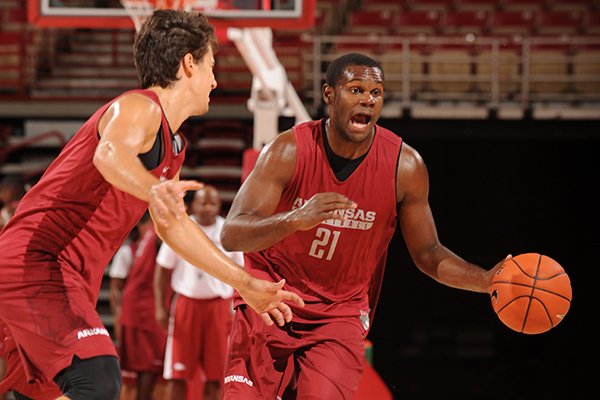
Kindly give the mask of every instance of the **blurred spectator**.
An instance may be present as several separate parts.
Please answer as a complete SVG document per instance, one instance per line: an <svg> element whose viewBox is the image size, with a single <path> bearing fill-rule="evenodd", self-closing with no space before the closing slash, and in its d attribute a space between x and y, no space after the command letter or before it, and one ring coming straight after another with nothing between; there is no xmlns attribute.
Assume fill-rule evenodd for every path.
<svg viewBox="0 0 600 400"><path fill-rule="evenodd" d="M8 223L8 221L14 213L20 200L25 193L25 181L19 176L11 176L9 175L2 178L0 182L0 230Z"/></svg>
<svg viewBox="0 0 600 400"><path fill-rule="evenodd" d="M163 244L159 251L155 276L156 308L156 318L163 327L168 329L168 334L163 377L168 380L167 387L167 398L173 400L182 400L190 397L186 391L198 368L204 373L204 400L219 400L221 396L221 386L228 340L232 317L232 303L233 289L210 275L193 267L174 253L167 245ZM223 251L237 263L243 266L243 256L241 252L227 252L221 247L220 234L224 220L219 214L221 209L220 195L215 187L208 185L195 192L191 205L191 219L199 224L204 233ZM168 287L170 270L173 270L171 281L174 297L169 314L166 309L165 297Z"/></svg>
<svg viewBox="0 0 600 400"><path fill-rule="evenodd" d="M0 230L6 225L14 213L17 207L19 201L25 192L25 185L23 179L17 176L5 176L0 182ZM5 337L4 324L0 320L0 381L6 372L6 366L4 357ZM7 393L0 393L0 400L5 400Z"/></svg>
<svg viewBox="0 0 600 400"><path fill-rule="evenodd" d="M136 226L140 238L135 242L122 246L113 259L109 274L111 278L110 287L110 298L112 311L118 319L116 334L124 380L133 373L135 374L137 400L147 400L152 398L155 384L162 371L166 337L165 333L156 322L154 301L153 278L157 253L161 243L154 230L153 223L147 211Z"/></svg>

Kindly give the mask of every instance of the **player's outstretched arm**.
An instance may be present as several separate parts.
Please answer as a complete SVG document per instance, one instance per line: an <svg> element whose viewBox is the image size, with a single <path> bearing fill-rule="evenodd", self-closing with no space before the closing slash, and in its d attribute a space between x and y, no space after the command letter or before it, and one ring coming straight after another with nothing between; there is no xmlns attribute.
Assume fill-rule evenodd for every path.
<svg viewBox="0 0 600 400"><path fill-rule="evenodd" d="M399 226L412 259L420 270L437 281L448 286L481 293L487 293L494 272L499 265L490 270L466 261L447 248L440 242L431 209L428 201L429 191L429 179L427 170L424 162L416 150L404 143L399 162L397 178L397 196L399 203L398 210Z"/></svg>
<svg viewBox="0 0 600 400"><path fill-rule="evenodd" d="M288 303L292 303L297 306L304 306L303 300L295 293L283 290L284 282L275 283L262 280L253 277L240 266L234 263L231 259L215 246L213 242L205 235L198 225L188 218L175 219L173 215L167 224L155 223L155 229L160 238L175 252L186 261L236 289L250 307L260 314L278 310L286 323L292 319L292 313ZM151 205L150 210L152 216L154 211ZM271 320L265 322L272 324Z"/></svg>
<svg viewBox="0 0 600 400"><path fill-rule="evenodd" d="M235 251L255 252L269 247L297 231L310 229L328 219L343 219L343 214L336 213L337 210L355 208L355 203L339 193L317 193L302 206L293 210L274 214L284 191L293 176L296 162L296 149L293 133L288 131L278 135L262 150L255 166L237 193L221 233L221 242L226 250Z"/></svg>

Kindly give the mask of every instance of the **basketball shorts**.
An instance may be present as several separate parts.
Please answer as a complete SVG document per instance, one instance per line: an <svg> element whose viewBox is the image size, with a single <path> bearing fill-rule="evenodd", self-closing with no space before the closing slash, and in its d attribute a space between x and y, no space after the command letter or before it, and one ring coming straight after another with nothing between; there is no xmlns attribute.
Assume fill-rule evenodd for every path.
<svg viewBox="0 0 600 400"><path fill-rule="evenodd" d="M126 325L122 327L122 340L119 352L121 364L121 368L125 371L138 372L146 372L160 375L163 370L166 339L166 333L156 324L156 329L142 329L135 327Z"/></svg>
<svg viewBox="0 0 600 400"><path fill-rule="evenodd" d="M164 379L192 380L197 367L202 367L207 381L223 382L223 373L232 318L232 303L231 299L216 298L212 299L194 299L176 294L173 300L171 309L165 358Z"/></svg>
<svg viewBox="0 0 600 400"><path fill-rule="evenodd" d="M54 281L11 284L0 284L0 318L7 326L19 350L20 361L23 365L27 383L42 383L51 382L60 371L70 366L74 355L82 359L103 355L113 356L117 357L116 349L108 332L102 323L93 303L85 290L79 286L66 284L58 280ZM19 364L14 362L9 365L7 374L11 374L11 368L16 368Z"/></svg>
<svg viewBox="0 0 600 400"><path fill-rule="evenodd" d="M363 372L365 331L359 318L334 320L312 324L294 322L288 323L283 327L267 326L258 314L244 304L236 309L230 337L230 343L225 371L223 400L241 400L262 398L272 399L281 394L289 382L291 390L297 393L297 398L339 400L352 400L356 391ZM288 367L288 362L294 363Z"/></svg>
<svg viewBox="0 0 600 400"><path fill-rule="evenodd" d="M5 347L4 358L6 362L6 366L7 372L3 380L0 384L0 393L6 393L13 390L32 399L39 400L54 400L63 395L55 382L51 381L44 383L28 383L24 367L19 356L16 344L8 329L5 327Z"/></svg>

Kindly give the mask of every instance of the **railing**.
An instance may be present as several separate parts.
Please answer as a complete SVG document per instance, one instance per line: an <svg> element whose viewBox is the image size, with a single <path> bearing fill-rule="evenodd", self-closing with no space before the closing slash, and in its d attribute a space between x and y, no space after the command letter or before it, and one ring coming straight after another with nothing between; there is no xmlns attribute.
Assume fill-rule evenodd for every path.
<svg viewBox="0 0 600 400"><path fill-rule="evenodd" d="M538 103L549 104L554 103L575 106L589 105L600 106L600 36L572 37L527 37L523 38L477 37L470 35L459 37L408 37L369 35L341 35L337 36L314 36L307 39L313 44L312 53L308 54L308 61L312 68L311 85L304 94L315 110L321 105L320 90L325 78L325 66L341 53L360 52L371 56L382 64L385 76L386 102L394 102L404 109L409 109L418 104L436 104L452 102L466 102L493 110L509 104L524 111Z"/></svg>
<svg viewBox="0 0 600 400"><path fill-rule="evenodd" d="M12 143L3 144L0 148L0 170L5 170L3 167L9 158L10 155L31 147L35 144L54 138L57 140L59 149L60 148L64 147L67 142L65 135L61 132L53 130L54 131L49 131L30 137L22 139ZM23 175L26 180L33 177L40 175L45 171L48 165L42 158L42 161L38 161L30 165L19 161L19 168L16 172Z"/></svg>

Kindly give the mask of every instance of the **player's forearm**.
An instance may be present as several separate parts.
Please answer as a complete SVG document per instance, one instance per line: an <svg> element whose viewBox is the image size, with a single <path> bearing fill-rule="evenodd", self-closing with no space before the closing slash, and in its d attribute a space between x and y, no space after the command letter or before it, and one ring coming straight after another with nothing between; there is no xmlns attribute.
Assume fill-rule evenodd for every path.
<svg viewBox="0 0 600 400"><path fill-rule="evenodd" d="M135 154L128 149L110 142L106 142L99 145L94 155L93 162L95 166L102 175L111 185L144 201L148 201L150 188L159 181L158 179L148 172Z"/></svg>
<svg viewBox="0 0 600 400"><path fill-rule="evenodd" d="M156 264L153 284L154 292L155 305L156 309L164 309L166 306L168 286L169 284L169 271Z"/></svg>
<svg viewBox="0 0 600 400"><path fill-rule="evenodd" d="M247 286L251 276L238 265L236 264L220 250L206 236L198 226L188 218L170 221L167 226L155 224L156 232L160 237L174 252L194 266L208 273L216 278L238 290L242 290Z"/></svg>
<svg viewBox="0 0 600 400"><path fill-rule="evenodd" d="M292 212L276 214L266 218L248 215L239 215L225 221L221 234L221 243L226 250L233 251L253 252L263 250L273 245L294 233L298 230L298 223L294 220Z"/></svg>
<svg viewBox="0 0 600 400"><path fill-rule="evenodd" d="M436 250L430 253L427 257L423 257L416 261L418 267L437 281L447 286L475 292L486 293L489 285L488 271L474 264L467 262L440 244Z"/></svg>

